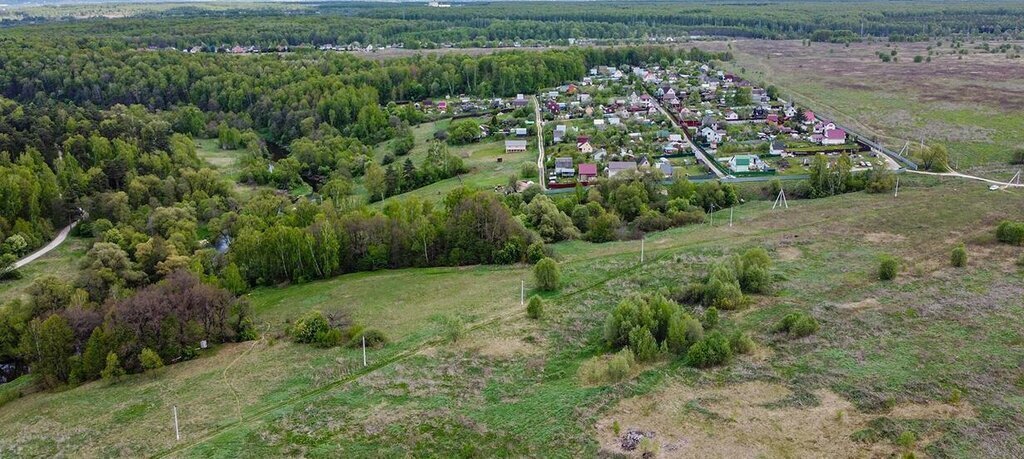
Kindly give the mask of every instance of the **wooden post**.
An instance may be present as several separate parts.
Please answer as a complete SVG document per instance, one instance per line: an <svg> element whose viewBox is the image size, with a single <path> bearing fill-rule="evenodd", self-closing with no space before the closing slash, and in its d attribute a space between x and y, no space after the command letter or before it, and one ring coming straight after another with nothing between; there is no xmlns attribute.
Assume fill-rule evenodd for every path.
<svg viewBox="0 0 1024 459"><path fill-rule="evenodd" d="M180 434L178 418L177 409L175 404L172 409L173 411L174 425L175 429L176 439L178 441L180 441Z"/></svg>

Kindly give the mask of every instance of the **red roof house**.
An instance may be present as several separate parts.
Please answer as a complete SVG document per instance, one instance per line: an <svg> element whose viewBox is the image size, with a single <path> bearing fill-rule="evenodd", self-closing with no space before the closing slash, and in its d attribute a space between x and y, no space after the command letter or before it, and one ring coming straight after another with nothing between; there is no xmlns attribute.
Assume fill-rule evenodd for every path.
<svg viewBox="0 0 1024 459"><path fill-rule="evenodd" d="M579 173L579 181L584 182L588 182L597 178L597 165L590 163L583 163L578 165Z"/></svg>

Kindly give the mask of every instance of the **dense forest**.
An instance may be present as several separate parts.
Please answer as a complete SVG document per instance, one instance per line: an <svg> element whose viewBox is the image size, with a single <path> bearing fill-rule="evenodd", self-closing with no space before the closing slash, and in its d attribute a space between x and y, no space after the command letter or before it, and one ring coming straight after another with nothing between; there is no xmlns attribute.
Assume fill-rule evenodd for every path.
<svg viewBox="0 0 1024 459"><path fill-rule="evenodd" d="M135 46L172 46L183 49L199 45L209 51L224 45L256 46L265 49L287 46L360 43L377 45L402 44L408 49L452 45L460 47L511 45L514 41L565 44L569 38L615 42L640 41L653 37L722 36L777 39L786 38L812 38L825 32L849 41L869 37L888 37L895 40L923 39L954 34L999 36L1020 34L1024 28L1024 7L1014 2L989 1L966 4L934 1L888 2L793 1L773 2L772 8L763 8L764 2L697 3L645 1L626 4L605 2L511 2L461 3L452 8L430 8L421 3L395 4L338 2L305 4L286 11L251 9L212 10L198 6L136 12L135 19L114 22L103 20L78 20L56 17L56 21L70 21L72 27L59 30L109 38ZM29 17L24 20L48 22L47 18Z"/></svg>

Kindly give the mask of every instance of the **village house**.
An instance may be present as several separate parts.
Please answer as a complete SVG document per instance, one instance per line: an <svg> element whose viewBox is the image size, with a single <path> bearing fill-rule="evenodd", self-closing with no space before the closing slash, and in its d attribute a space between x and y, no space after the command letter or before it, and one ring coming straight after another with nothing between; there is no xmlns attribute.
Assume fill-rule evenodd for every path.
<svg viewBox="0 0 1024 459"><path fill-rule="evenodd" d="M555 175L561 177L573 177L576 171L573 166L573 161L571 157L559 157L555 159Z"/></svg>
<svg viewBox="0 0 1024 459"><path fill-rule="evenodd" d="M553 133L553 143L561 143L564 139L566 135L567 129L566 125L557 125Z"/></svg>
<svg viewBox="0 0 1024 459"><path fill-rule="evenodd" d="M729 159L729 168L734 172L739 173L759 171L763 169L763 164L756 155L736 155Z"/></svg>
<svg viewBox="0 0 1024 459"><path fill-rule="evenodd" d="M597 177L597 165L590 163L583 163L579 165L579 181L586 183L595 180Z"/></svg>
<svg viewBox="0 0 1024 459"><path fill-rule="evenodd" d="M510 153L525 152L527 149L527 140L505 140L505 152Z"/></svg>
<svg viewBox="0 0 1024 459"><path fill-rule="evenodd" d="M840 145L846 143L846 132L841 129L837 129L826 129L822 135L821 144L824 145Z"/></svg>
<svg viewBox="0 0 1024 459"><path fill-rule="evenodd" d="M784 143L778 140L773 140L770 145L769 151L769 155L780 156L785 152L785 147Z"/></svg>
<svg viewBox="0 0 1024 459"><path fill-rule="evenodd" d="M636 170L636 163L632 161L609 161L607 170L609 179L623 172Z"/></svg>
<svg viewBox="0 0 1024 459"><path fill-rule="evenodd" d="M589 141L584 141L577 144L577 148L580 152L588 155L594 152L594 148Z"/></svg>

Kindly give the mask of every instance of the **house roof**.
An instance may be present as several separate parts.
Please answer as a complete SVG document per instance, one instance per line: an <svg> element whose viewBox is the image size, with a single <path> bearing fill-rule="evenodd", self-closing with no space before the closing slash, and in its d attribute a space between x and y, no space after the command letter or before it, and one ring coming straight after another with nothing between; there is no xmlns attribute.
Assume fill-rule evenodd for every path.
<svg viewBox="0 0 1024 459"><path fill-rule="evenodd" d="M610 161L608 164L608 168L610 172L616 172L628 170L636 170L636 163L632 161Z"/></svg>
<svg viewBox="0 0 1024 459"><path fill-rule="evenodd" d="M515 147L525 148L527 145L527 141L525 140L506 140L505 143L506 148Z"/></svg>
<svg viewBox="0 0 1024 459"><path fill-rule="evenodd" d="M597 175L597 165L590 163L584 163L579 165L579 175Z"/></svg>
<svg viewBox="0 0 1024 459"><path fill-rule="evenodd" d="M841 129L829 129L824 132L825 139L826 138L834 140L845 139L846 135L845 131Z"/></svg>
<svg viewBox="0 0 1024 459"><path fill-rule="evenodd" d="M571 157L559 157L555 159L555 168L571 168L573 165L573 161Z"/></svg>

